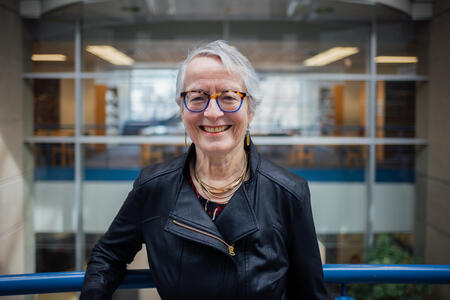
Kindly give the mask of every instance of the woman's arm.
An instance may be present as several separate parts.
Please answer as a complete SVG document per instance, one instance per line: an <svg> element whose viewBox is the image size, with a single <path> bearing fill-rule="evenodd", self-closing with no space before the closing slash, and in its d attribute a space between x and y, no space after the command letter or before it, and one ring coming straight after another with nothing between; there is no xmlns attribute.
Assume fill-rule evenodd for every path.
<svg viewBox="0 0 450 300"><path fill-rule="evenodd" d="M288 277L288 299L328 299L323 279L323 271L311 209L310 194L307 182L305 180L302 184L300 201L296 201L293 205L290 215L289 253L290 257L290 267Z"/></svg>
<svg viewBox="0 0 450 300"><path fill-rule="evenodd" d="M135 255L142 247L143 240L141 230L141 189L135 181L134 186L108 230L97 243L92 251L90 259L88 263L83 286L81 292L80 299L110 299L112 295L123 279L126 273L126 265L132 261ZM101 210L97 213L101 215Z"/></svg>

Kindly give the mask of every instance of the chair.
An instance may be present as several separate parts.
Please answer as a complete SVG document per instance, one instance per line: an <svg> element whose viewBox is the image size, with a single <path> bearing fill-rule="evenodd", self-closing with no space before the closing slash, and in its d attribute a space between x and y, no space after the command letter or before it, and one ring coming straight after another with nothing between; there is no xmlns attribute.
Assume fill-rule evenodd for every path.
<svg viewBox="0 0 450 300"><path fill-rule="evenodd" d="M74 149L73 144L67 143L62 143L58 144L52 144L51 151L51 165L58 165L58 162L62 167L71 166L74 164ZM51 130L51 136L73 136L75 132L71 129L59 129L55 130Z"/></svg>
<svg viewBox="0 0 450 300"><path fill-rule="evenodd" d="M292 147L289 158L289 165L293 165L297 163L308 165L313 165L314 163L314 152L309 147L302 145L297 145Z"/></svg>
<svg viewBox="0 0 450 300"><path fill-rule="evenodd" d="M158 163L163 161L164 159L163 150L161 145L141 145L140 162L141 165L147 165L153 163Z"/></svg>

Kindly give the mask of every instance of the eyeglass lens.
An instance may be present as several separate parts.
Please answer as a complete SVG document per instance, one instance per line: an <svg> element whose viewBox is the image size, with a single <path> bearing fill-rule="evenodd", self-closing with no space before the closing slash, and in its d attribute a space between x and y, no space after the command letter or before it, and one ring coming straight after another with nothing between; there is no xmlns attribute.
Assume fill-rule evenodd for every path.
<svg viewBox="0 0 450 300"><path fill-rule="evenodd" d="M217 98L217 102L221 110L229 112L233 112L239 109L242 101L242 95L232 91L227 91L219 94ZM185 97L186 104L189 110L196 111L201 111L205 109L208 104L209 96L205 93L194 91L192 92L188 92Z"/></svg>

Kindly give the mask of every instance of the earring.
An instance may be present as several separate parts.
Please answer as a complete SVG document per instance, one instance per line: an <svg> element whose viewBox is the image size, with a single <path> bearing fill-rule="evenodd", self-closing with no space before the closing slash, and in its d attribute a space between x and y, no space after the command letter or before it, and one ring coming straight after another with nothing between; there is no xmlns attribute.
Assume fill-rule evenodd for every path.
<svg viewBox="0 0 450 300"><path fill-rule="evenodd" d="M246 146L249 147L250 145L250 131L248 126L246 133Z"/></svg>
<svg viewBox="0 0 450 300"><path fill-rule="evenodd" d="M186 149L188 147L187 140L187 133L185 129L185 142L184 140L185 144Z"/></svg>

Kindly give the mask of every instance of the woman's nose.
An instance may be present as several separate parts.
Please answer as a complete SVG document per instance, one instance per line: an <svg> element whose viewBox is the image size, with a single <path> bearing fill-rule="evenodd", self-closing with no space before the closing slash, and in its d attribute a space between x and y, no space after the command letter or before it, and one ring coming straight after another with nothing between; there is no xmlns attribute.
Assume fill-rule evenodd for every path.
<svg viewBox="0 0 450 300"><path fill-rule="evenodd" d="M217 118L223 116L224 113L223 112L219 107L217 102L217 98L211 98L211 99L208 106L204 112L205 117L213 118Z"/></svg>

